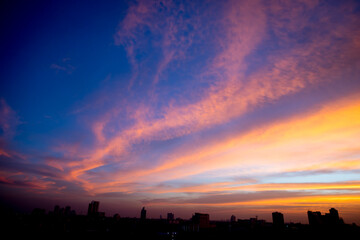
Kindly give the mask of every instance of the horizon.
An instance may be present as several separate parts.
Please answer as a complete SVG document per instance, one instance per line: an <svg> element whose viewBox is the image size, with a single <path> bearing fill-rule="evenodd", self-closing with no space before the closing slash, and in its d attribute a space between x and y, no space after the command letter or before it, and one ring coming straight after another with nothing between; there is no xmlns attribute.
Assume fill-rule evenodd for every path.
<svg viewBox="0 0 360 240"><path fill-rule="evenodd" d="M152 220L156 220L167 219L167 214L172 212L174 219L191 220L195 213L204 214L208 214L210 221L230 222L232 217L235 216L236 221L239 220L243 220L256 219L261 221L263 220L270 223L273 222L272 215L274 213L279 213L283 215L285 224L298 224L309 225L308 211L315 212L319 212L323 215L328 212L319 211L318 209L307 210L303 215L306 216L306 222L302 221L293 222L290 218L286 221L286 215L282 212L274 211L270 211L269 213L259 217L258 215L251 216L245 217L238 217L232 214L229 218L211 218L211 215L205 212L201 212L197 211L192 212L190 217L181 217L177 216L174 212L170 211L159 215L156 217L153 212L150 218L149 215L149 208L145 208L145 206L142 207L146 209L146 219ZM59 207L60 212L62 208L64 210L69 206L71 211L75 211L75 215L84 216L89 216L89 210L85 210L83 209L79 211L75 209L70 205L65 205L63 206L58 204L53 206L53 208L43 208L39 206L32 209L28 209L28 211L20 211L10 207L7 209L15 212L13 213L28 214L32 214L32 212L38 209L45 210L45 214L48 215L54 213L56 207ZM111 218L118 214L122 218L131 218L140 219L141 215L140 210L138 216L123 216L118 212L113 212L109 213L105 212L99 207L95 214L102 213L104 217ZM344 223L350 225L354 223L346 222L341 215L340 211L339 217ZM91 203L95 201L96 202L101 203L98 201L92 199ZM329 208L328 211L329 211L334 208ZM151 207L150 212L151 214Z"/></svg>
<svg viewBox="0 0 360 240"><path fill-rule="evenodd" d="M268 221L274 211L283 213L286 221L307 223L307 210L326 212L335 207L345 222L360 224L360 140L360 100L360 1L245 1L188 1L184 0L144 1L32 1L19 0L0 2L0 29L3 36L0 40L0 172L0 205L28 212L37 207L49 209L62 203L81 210L93 199L97 199L105 213L137 217L142 206L152 210L148 214L153 217L172 212L177 216L185 216L197 212L207 213L217 219L259 217Z"/></svg>

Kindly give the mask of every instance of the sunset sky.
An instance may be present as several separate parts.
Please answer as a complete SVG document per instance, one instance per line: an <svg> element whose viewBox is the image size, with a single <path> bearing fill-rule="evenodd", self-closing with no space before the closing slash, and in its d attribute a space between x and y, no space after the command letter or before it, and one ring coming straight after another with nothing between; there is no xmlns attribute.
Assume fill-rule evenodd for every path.
<svg viewBox="0 0 360 240"><path fill-rule="evenodd" d="M187 219L195 212L210 213L210 219L229 220L231 215L241 218L258 217L271 221L271 211L281 211L286 221L307 223L307 210L326 212L334 206L346 223L360 223L360 1L170 1L150 1L2 1L0 8L0 203L24 210L40 207L50 210L56 205L70 205L79 213L85 214L89 201L100 200L100 211L105 211L107 216L117 213L124 217L139 217L143 205L151 218L165 217L167 212L173 212L176 217Z"/></svg>

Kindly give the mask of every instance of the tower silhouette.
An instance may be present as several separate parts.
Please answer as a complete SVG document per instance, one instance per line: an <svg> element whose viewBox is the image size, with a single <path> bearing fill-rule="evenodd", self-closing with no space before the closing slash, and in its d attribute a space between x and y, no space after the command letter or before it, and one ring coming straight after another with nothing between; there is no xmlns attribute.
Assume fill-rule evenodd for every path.
<svg viewBox="0 0 360 240"><path fill-rule="evenodd" d="M146 218L146 211L144 206L141 211L141 220L145 220Z"/></svg>

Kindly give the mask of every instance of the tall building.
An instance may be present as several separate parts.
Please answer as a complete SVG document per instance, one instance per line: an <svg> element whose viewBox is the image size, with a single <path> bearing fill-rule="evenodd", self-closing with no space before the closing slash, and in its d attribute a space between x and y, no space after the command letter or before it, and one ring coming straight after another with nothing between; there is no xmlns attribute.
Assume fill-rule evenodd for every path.
<svg viewBox="0 0 360 240"><path fill-rule="evenodd" d="M233 222L231 223L236 222L236 216L232 215L230 219L230 222Z"/></svg>
<svg viewBox="0 0 360 240"><path fill-rule="evenodd" d="M58 216L59 214L60 216L60 206L59 205L55 205L54 208L54 215Z"/></svg>
<svg viewBox="0 0 360 240"><path fill-rule="evenodd" d="M71 206L66 206L64 210L64 212L65 216L67 216L71 215Z"/></svg>
<svg viewBox="0 0 360 240"><path fill-rule="evenodd" d="M146 211L144 206L141 211L141 220L145 220L146 218Z"/></svg>
<svg viewBox="0 0 360 240"><path fill-rule="evenodd" d="M329 213L325 213L325 215L320 215L322 214L318 211L316 212L308 211L308 216L310 226L311 225L321 225L323 224L328 225L332 225L339 224L343 221L340 220L338 211L334 208L330 208L332 209L329 209Z"/></svg>
<svg viewBox="0 0 360 240"><path fill-rule="evenodd" d="M272 215L273 222L273 226L277 227L281 227L284 226L284 217L282 213L278 212L273 212Z"/></svg>
<svg viewBox="0 0 360 240"><path fill-rule="evenodd" d="M99 211L98 212L99 208L99 201L91 201L93 202L89 203L88 212L88 216L93 216L97 215Z"/></svg>
<svg viewBox="0 0 360 240"><path fill-rule="evenodd" d="M325 223L328 224L332 225L337 224L341 223L340 222L340 220L338 212L335 208L331 208L330 210L329 208L329 213L326 213L324 219L325 219Z"/></svg>
<svg viewBox="0 0 360 240"><path fill-rule="evenodd" d="M329 214L335 217L335 218L339 218L339 216L338 212L335 208L331 208L330 210L329 208Z"/></svg>
<svg viewBox="0 0 360 240"><path fill-rule="evenodd" d="M167 213L167 221L170 221L168 222L174 221L174 213Z"/></svg>
<svg viewBox="0 0 360 240"><path fill-rule="evenodd" d="M193 215L192 220L193 224L198 226L200 228L209 228L210 226L209 218L209 214L195 213L195 215Z"/></svg>
<svg viewBox="0 0 360 240"><path fill-rule="evenodd" d="M308 211L307 213L308 217L309 225L318 225L322 224L322 221L321 212L317 211L317 212Z"/></svg>

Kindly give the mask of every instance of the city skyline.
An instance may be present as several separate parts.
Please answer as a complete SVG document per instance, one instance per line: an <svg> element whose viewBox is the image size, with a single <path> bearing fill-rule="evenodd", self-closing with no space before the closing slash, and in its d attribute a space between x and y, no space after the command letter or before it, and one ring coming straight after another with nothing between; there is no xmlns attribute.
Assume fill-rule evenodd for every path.
<svg viewBox="0 0 360 240"><path fill-rule="evenodd" d="M56 205L68 205L84 213L97 208L96 204L87 206L92 199L101 202L101 212L136 218L144 205L147 217L154 218L171 213L182 218L196 212L207 213L215 219L259 217L270 221L273 212L283 213L286 221L307 223L307 211L327 212L330 207L338 209L346 223L360 223L360 135L360 1L235 1L110 1L2 1L0 9L0 44L0 204L29 212L35 207L50 209Z"/></svg>
<svg viewBox="0 0 360 240"><path fill-rule="evenodd" d="M323 214L319 211L312 211L308 210L306 214L307 214L308 223L294 222L284 220L284 214L276 211L271 213L272 225L274 227L283 227L287 224L302 224L315 226L326 225L352 225L357 223L345 223L343 219L336 208L330 208L328 213ZM175 217L175 214L171 212L167 212L164 219L161 214L158 218L151 218L147 217L147 211L144 206L141 209L139 216L131 217L140 220L140 222L144 222L146 220L165 220L169 223L174 224L179 224L179 220L189 220L201 225L201 228L210 228L210 221L222 221L231 223L254 219L262 222L267 220L261 219L257 216L246 219L237 218L235 215L231 215L228 219L211 219L209 214L196 212L187 218ZM77 216L76 211L68 205L61 207L58 205L54 205L53 211L40 208L34 208L31 213L32 215L40 213L41 215L62 216ZM113 217L118 219L123 218L132 218L127 216L123 217L118 213L107 215L99 208L101 202L92 200L89 204L88 208L87 217L97 219ZM14 213L11 209L9 213L6 209L2 209L8 214Z"/></svg>
<svg viewBox="0 0 360 240"><path fill-rule="evenodd" d="M276 236L290 236L304 237L313 236L319 234L323 237L332 236L335 234L340 234L345 237L358 235L360 227L355 224L345 224L338 210L334 208L330 208L328 213L322 214L318 211L307 211L309 224L305 224L290 222L284 222L284 215L279 212L272 212L272 222L261 219L257 216L249 219L238 219L233 215L228 219L224 221L211 219L209 214L196 212L192 214L191 218L184 219L175 217L173 213L168 213L166 218L147 218L145 207L141 209L140 218L121 217L118 213L106 218L104 212L99 211L100 202L92 200L89 204L89 210L87 215L77 215L75 211L69 206L62 208L58 205L54 206L54 210L47 212L43 209L39 208L35 208L30 214L21 214L12 212L5 209L1 209L2 220L5 220L5 232L15 232L31 234L63 234L70 236L75 234L88 235L101 234L102 237L120 237L142 239L215 239L232 239L241 237Z"/></svg>

